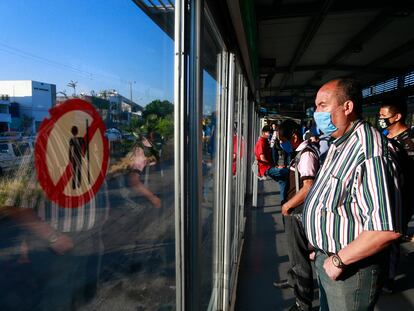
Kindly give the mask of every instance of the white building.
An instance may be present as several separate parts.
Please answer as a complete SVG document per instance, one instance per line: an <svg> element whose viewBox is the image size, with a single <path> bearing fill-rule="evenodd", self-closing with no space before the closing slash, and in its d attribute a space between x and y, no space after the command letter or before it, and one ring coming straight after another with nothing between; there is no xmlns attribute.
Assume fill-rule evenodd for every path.
<svg viewBox="0 0 414 311"><path fill-rule="evenodd" d="M142 115L143 107L139 105L127 98L119 94L115 91L107 93L107 98L110 104L110 120L112 125L123 124L127 124L130 122L132 115L140 116Z"/></svg>
<svg viewBox="0 0 414 311"><path fill-rule="evenodd" d="M4 94L0 94L0 132L10 131L11 116L10 111L10 99L8 95Z"/></svg>
<svg viewBox="0 0 414 311"><path fill-rule="evenodd" d="M0 110L4 112L0 114L0 122L4 120L9 123L8 130L25 131L31 134L35 134L40 124L48 115L48 110L55 104L56 98L56 85L29 80L12 80L10 81L0 81L0 94L8 97L9 108L9 116L2 118L2 114L7 114L5 110ZM24 124L28 122L30 124ZM5 107L0 107L1 109Z"/></svg>

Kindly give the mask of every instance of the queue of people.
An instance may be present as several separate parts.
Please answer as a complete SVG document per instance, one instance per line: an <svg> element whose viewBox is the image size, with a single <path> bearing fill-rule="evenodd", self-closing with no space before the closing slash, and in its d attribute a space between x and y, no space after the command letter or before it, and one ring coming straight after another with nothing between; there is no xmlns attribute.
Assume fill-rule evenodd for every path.
<svg viewBox="0 0 414 311"><path fill-rule="evenodd" d="M399 257L399 242L413 213L414 199L410 194L411 180L408 174L414 169L414 138L411 131L405 123L406 103L402 101L384 102L379 112L378 127L382 132L362 119L362 89L356 80L349 78L337 78L326 83L318 90L315 101L316 107L314 120L318 129L324 134L320 137L309 131L302 138L299 124L288 120L278 126L276 135L272 134L280 143L291 147L289 154L291 161L287 166L272 162L270 143L265 144L270 131L268 126L263 127L261 137L256 145L255 152L260 174L270 176L281 185L281 205L288 247L289 267L287 280L277 280L273 285L279 289L292 288L296 299L295 304L288 310L311 310L313 297L313 271L316 273L319 289L320 310L373 310L383 286L391 292ZM310 261L314 261L314 269Z"/></svg>

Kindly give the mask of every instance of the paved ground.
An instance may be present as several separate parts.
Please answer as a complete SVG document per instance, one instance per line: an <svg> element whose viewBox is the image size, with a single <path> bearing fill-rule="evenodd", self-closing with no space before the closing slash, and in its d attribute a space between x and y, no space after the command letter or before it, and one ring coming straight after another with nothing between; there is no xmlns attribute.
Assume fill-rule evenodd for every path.
<svg viewBox="0 0 414 311"><path fill-rule="evenodd" d="M236 307L237 311L253 311L287 310L295 302L291 289L280 290L273 287L272 282L276 279L285 279L287 270L288 261L285 236L283 230L282 217L280 211L278 185L272 181L265 181L260 195L258 205L262 207L248 210L244 250L239 276ZM395 310L399 311L414 310L414 253L403 255L400 262L399 271L396 282L396 292L392 294L382 294L375 310L378 311ZM319 291L315 290L315 297L314 310L318 310L319 306L317 299ZM404 246L409 249L414 249L412 242Z"/></svg>

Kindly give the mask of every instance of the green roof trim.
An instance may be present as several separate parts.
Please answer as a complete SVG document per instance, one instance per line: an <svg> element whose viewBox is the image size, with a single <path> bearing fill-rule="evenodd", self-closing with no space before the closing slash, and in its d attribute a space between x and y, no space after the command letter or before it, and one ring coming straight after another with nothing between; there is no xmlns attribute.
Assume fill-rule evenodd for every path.
<svg viewBox="0 0 414 311"><path fill-rule="evenodd" d="M253 0L239 0L241 15L245 32L247 42L248 46L253 78L256 79L258 78L258 63L257 40L257 30L256 17Z"/></svg>

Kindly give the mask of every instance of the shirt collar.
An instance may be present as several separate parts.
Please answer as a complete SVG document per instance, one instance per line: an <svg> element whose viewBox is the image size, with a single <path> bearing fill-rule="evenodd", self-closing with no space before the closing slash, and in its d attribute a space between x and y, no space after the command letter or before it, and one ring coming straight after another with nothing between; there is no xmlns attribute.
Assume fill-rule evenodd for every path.
<svg viewBox="0 0 414 311"><path fill-rule="evenodd" d="M358 120L354 121L350 129L340 137L336 139L331 143L337 147L338 147L348 139L354 132L356 127L362 124L364 122L361 120Z"/></svg>
<svg viewBox="0 0 414 311"><path fill-rule="evenodd" d="M308 145L308 141L306 140L302 142L295 150L296 152L300 152L302 150Z"/></svg>

